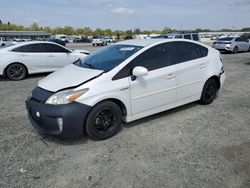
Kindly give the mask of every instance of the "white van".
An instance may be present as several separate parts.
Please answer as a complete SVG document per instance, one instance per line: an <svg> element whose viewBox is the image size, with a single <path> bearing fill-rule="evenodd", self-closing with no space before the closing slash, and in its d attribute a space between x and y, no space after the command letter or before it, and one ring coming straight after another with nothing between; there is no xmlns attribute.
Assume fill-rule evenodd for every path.
<svg viewBox="0 0 250 188"><path fill-rule="evenodd" d="M224 82L225 77L223 65L218 51L208 46L195 41L179 39L165 40L150 39L148 40L129 40L110 45L92 53L84 59L77 61L73 64L51 74L39 82L37 87L30 94L26 102L29 119L36 130L41 134L56 135L62 138L78 136L84 133L95 139L106 139L111 137L117 133L120 129L123 121L129 122L157 113L189 103L195 101L200 101L201 104L209 104L213 102L222 86Z"/></svg>

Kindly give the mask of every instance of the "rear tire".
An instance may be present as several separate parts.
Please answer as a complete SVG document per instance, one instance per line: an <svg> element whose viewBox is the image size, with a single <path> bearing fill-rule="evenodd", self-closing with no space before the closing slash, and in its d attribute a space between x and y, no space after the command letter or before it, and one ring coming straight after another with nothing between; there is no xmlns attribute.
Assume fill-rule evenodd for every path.
<svg viewBox="0 0 250 188"><path fill-rule="evenodd" d="M26 67L23 65L18 63L14 63L14 64L9 65L6 70L6 75L10 80L17 81L22 80L26 77L28 73Z"/></svg>
<svg viewBox="0 0 250 188"><path fill-rule="evenodd" d="M250 52L250 46L248 50L247 52Z"/></svg>
<svg viewBox="0 0 250 188"><path fill-rule="evenodd" d="M236 54L238 53L238 47L236 47L238 46L234 47L233 52L231 53Z"/></svg>
<svg viewBox="0 0 250 188"><path fill-rule="evenodd" d="M205 84L203 88L202 95L201 94L200 104L207 105L212 103L216 97L219 89L218 86L218 85L215 79L209 79Z"/></svg>
<svg viewBox="0 0 250 188"><path fill-rule="evenodd" d="M85 129L87 133L90 137L91 138L95 140L102 140L107 139L113 136L121 129L122 125L122 114L121 110L118 105L110 101L105 101L96 105L90 112L87 118L85 125Z"/></svg>

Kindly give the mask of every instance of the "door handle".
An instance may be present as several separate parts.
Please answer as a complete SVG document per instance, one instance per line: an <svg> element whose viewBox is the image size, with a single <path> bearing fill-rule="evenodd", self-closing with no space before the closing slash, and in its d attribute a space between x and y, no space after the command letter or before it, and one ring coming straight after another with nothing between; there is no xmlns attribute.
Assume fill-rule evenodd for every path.
<svg viewBox="0 0 250 188"><path fill-rule="evenodd" d="M23 57L27 56L27 54L21 54L22 58Z"/></svg>
<svg viewBox="0 0 250 188"><path fill-rule="evenodd" d="M200 69L202 69L206 67L206 65L207 64L204 63L200 64L199 68L200 66Z"/></svg>
<svg viewBox="0 0 250 188"><path fill-rule="evenodd" d="M175 74L173 73L169 73L171 74L168 74L166 78L169 79L171 79L175 77Z"/></svg>
<svg viewBox="0 0 250 188"><path fill-rule="evenodd" d="M54 55L50 55L47 57L54 57Z"/></svg>

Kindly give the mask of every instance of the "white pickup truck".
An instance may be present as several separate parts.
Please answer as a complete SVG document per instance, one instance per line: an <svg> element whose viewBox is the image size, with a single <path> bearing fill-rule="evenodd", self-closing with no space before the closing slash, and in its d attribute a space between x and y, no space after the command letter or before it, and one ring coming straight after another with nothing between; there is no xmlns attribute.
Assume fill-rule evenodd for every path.
<svg viewBox="0 0 250 188"><path fill-rule="evenodd" d="M13 41L9 41L3 38L0 38L0 47L7 46L13 44Z"/></svg>

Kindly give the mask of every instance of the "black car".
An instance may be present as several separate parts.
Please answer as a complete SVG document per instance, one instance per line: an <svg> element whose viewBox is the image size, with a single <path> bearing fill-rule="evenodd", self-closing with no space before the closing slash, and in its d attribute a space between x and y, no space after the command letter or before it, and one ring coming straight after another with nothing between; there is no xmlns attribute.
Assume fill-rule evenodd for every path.
<svg viewBox="0 0 250 188"><path fill-rule="evenodd" d="M92 40L85 37L81 38L77 38L73 39L73 42L76 43L91 43L92 41Z"/></svg>

